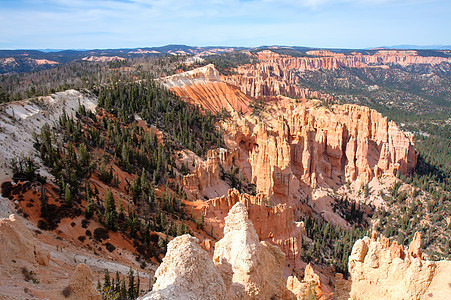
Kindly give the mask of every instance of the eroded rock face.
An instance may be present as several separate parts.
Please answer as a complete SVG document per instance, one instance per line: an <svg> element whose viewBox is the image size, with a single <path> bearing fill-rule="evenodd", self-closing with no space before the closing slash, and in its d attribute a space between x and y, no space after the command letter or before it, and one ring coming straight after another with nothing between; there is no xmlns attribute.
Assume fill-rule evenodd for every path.
<svg viewBox="0 0 451 300"><path fill-rule="evenodd" d="M93 276L91 270L87 265L83 264L79 264L76 268L74 273L70 279L68 288L70 289L69 299L74 299L97 300L103 299L100 293L94 289L93 284Z"/></svg>
<svg viewBox="0 0 451 300"><path fill-rule="evenodd" d="M241 111L245 114L248 110L248 104L249 100L247 96L241 92L239 88L226 83L220 80L218 72L212 64L190 71L170 76L160 79L162 84L174 92L184 100L190 103L193 103L213 112L221 111L223 108L229 111Z"/></svg>
<svg viewBox="0 0 451 300"><path fill-rule="evenodd" d="M187 196L187 199L194 201L198 199L219 197L217 196L223 195L227 192L228 188L225 183L220 181L220 164L224 164L220 159L222 151L227 152L227 149L212 149L208 151L207 157L204 161L201 158L195 159L195 167L192 173L182 177L182 186Z"/></svg>
<svg viewBox="0 0 451 300"><path fill-rule="evenodd" d="M310 264L308 264L305 269L304 276L302 282L296 277L292 275L288 277L287 282L287 288L295 294L298 300L308 299L316 294L317 299L323 299L324 295L321 289L321 282L319 276L314 271Z"/></svg>
<svg viewBox="0 0 451 300"><path fill-rule="evenodd" d="M167 253L162 263L157 270L155 274L156 280L151 293L147 294L143 299L206 299L226 299L227 293L226 286L223 281L222 274L218 271L206 252L198 245L198 240L190 235L183 235L176 238L169 243Z"/></svg>
<svg viewBox="0 0 451 300"><path fill-rule="evenodd" d="M327 187L340 186L348 181L353 182L358 180L361 184L365 184L375 177L385 175L390 176L408 174L414 170L417 158L413 143L413 135L399 130L395 123L389 121L376 111L356 105L335 105L330 109L319 106L319 102L315 101L296 103L291 99L281 97L277 103L270 104L260 118L247 116L240 119L236 118L224 126L234 144L248 154L248 159L251 169L249 181L256 184L258 191L268 195L272 198L288 199L287 203L294 203L302 199L300 188L302 183L312 187L322 186Z"/></svg>
<svg viewBox="0 0 451 300"><path fill-rule="evenodd" d="M451 261L440 261L436 262L424 260L417 256L417 251L411 252L410 249L417 249L416 245L420 237L416 235L416 237L408 249L396 244L389 248L384 245L384 239L380 238L376 241L366 237L356 242L353 247L348 266L352 282L351 291L350 295L352 299L445 299L451 297L451 286L449 286L449 275L451 271Z"/></svg>
<svg viewBox="0 0 451 300"><path fill-rule="evenodd" d="M286 204L279 204L272 207L263 193L253 196L240 192L235 189L230 189L227 195L207 201L204 210L204 214L211 224L224 224L224 218L236 203L240 203L244 205L248 211L248 215L260 240L267 241L278 246L287 256L287 260L292 261L299 256L302 246L302 237L305 233L304 222L296 222L294 209Z"/></svg>
<svg viewBox="0 0 451 300"><path fill-rule="evenodd" d="M231 268L233 275L229 296L232 299L294 299L294 295L287 289L283 278L282 271L284 265L285 255L278 247L265 242L260 242L257 234L251 222L248 218L247 209L242 203L236 203L231 209L226 219L224 231L224 237L216 243L213 260L217 266L225 269Z"/></svg>

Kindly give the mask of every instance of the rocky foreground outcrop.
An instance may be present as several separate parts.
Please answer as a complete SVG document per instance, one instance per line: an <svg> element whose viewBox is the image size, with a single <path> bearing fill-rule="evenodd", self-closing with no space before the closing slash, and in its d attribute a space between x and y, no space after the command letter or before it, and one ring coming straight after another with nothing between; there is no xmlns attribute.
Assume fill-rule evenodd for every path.
<svg viewBox="0 0 451 300"><path fill-rule="evenodd" d="M238 203L233 206L225 220L224 237L216 243L213 260L216 266L225 271L231 271L233 275L230 290L230 297L234 299L294 299L293 294L287 290L282 273L285 261L285 255L278 247L265 242L260 242L252 223L248 218L246 207L242 203Z"/></svg>
<svg viewBox="0 0 451 300"><path fill-rule="evenodd" d="M142 299L295 299L295 295L287 289L282 273L284 262L284 253L277 247L265 242L260 242L252 224L248 219L246 207L240 203L236 203L231 209L227 218L224 233L224 238L216 243L213 260L209 259L208 254L197 245L197 240L188 235L181 236L176 238L168 244L168 252L156 273L157 280L152 291Z"/></svg>
<svg viewBox="0 0 451 300"><path fill-rule="evenodd" d="M293 265L295 258L300 256L302 245L302 238L305 233L304 222L296 222L294 208L285 204L279 204L274 206L270 206L265 196L261 194L254 196L245 193L241 193L235 189L230 189L226 196L216 198L206 201L203 211L208 223L215 227L217 233L216 227L227 222L224 218L236 203L241 203L247 208L249 220L251 221L260 240L268 242L278 246L288 256L286 257Z"/></svg>
<svg viewBox="0 0 451 300"><path fill-rule="evenodd" d="M348 266L352 282L350 297L356 299L451 299L451 293L450 277L451 271L451 261L428 261L421 258L421 252L419 249L421 238L417 232L412 243L408 248L398 244L395 242L389 247L388 239L382 236L377 239L375 234L372 239L365 237L357 241L353 247Z"/></svg>
<svg viewBox="0 0 451 300"><path fill-rule="evenodd" d="M214 265L207 253L198 244L199 240L187 234L182 236L177 237L168 244L167 253L155 274L156 280L151 293L143 297L143 299L227 299L227 289L221 274Z"/></svg>

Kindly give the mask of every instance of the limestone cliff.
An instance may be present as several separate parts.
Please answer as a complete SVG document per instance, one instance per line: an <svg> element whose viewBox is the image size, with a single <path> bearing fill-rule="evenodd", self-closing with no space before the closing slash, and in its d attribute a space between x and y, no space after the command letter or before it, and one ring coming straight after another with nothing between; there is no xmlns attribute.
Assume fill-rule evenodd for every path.
<svg viewBox="0 0 451 300"><path fill-rule="evenodd" d="M353 247L348 266L352 282L350 297L354 299L449 299L451 296L451 287L449 284L449 275L451 271L451 261L432 261L422 260L418 242L421 238L417 233L414 240L408 248L394 243L388 248L388 239L381 236L376 240L375 236L371 239L366 237L357 241Z"/></svg>

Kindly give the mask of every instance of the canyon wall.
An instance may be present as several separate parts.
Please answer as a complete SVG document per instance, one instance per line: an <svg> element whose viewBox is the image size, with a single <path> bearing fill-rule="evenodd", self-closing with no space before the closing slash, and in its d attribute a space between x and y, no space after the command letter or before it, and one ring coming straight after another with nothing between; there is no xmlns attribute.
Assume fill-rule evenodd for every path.
<svg viewBox="0 0 451 300"><path fill-rule="evenodd" d="M267 107L265 112L258 117L248 117L237 119L225 124L224 127L231 141L230 146L236 146L248 153L251 170L249 181L256 184L258 191L270 196L271 199L284 198L286 203L295 203L302 197L301 186L306 185L312 187L335 187L350 182L358 181L362 184L368 183L372 178L385 175L394 176L409 174L414 170L417 158L413 144L413 135L399 130L395 123L389 121L374 110L355 105L335 105L330 109L320 106L318 101L295 103L286 97L280 99Z"/></svg>
<svg viewBox="0 0 451 300"><path fill-rule="evenodd" d="M234 100L227 95L218 95L221 101L211 103L211 98L199 95L190 100L213 111L219 111L224 107L231 109L232 116L221 124L226 137L227 150L210 152L206 161L198 163L195 173L184 178L183 185L192 200L204 196L208 187L212 190L219 182L219 165L228 168L239 167L245 179L257 186L257 190L279 203L278 199L285 198L284 203L295 203L307 197L301 187L336 187L348 182L359 181L360 184L366 184L375 177L407 175L414 170L417 158L413 144L413 135L400 131L395 123L389 121L376 111L356 105L335 105L330 108L323 107L319 101L298 101L280 96L270 101L258 116L236 113L246 102L233 105ZM191 87L209 86L213 83L222 83L217 72L211 64L198 69L162 79L164 84L178 93ZM221 194L211 192L207 198L215 197ZM222 187L219 191L227 192Z"/></svg>
<svg viewBox="0 0 451 300"><path fill-rule="evenodd" d="M364 68L373 67L388 68L392 65L398 65L405 66L415 64L425 64L434 65L444 63L451 63L451 58L439 57L431 57L419 56L416 51L406 51L384 50L377 51L373 54L363 54L356 52L350 54L336 53L322 50L308 51L307 56L297 57L279 54L269 50L263 50L254 55L259 61L258 63L238 66L235 70L236 75L224 76L223 80L240 88L242 92L251 97L270 97L279 95L283 95L295 98L331 99L330 95L324 94L301 87L302 83L296 75L299 72L319 70L321 69L330 70L341 68Z"/></svg>

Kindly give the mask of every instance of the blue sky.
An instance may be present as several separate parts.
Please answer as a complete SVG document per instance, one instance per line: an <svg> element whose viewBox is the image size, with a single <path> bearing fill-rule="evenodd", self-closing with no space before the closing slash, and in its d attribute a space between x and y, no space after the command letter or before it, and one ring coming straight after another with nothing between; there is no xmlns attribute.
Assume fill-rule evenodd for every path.
<svg viewBox="0 0 451 300"><path fill-rule="evenodd" d="M451 0L445 0L206 0L36 0L0 0L0 49L82 49L105 48L128 48L158 46L169 44L184 44L194 46L238 46L289 45L321 47L362 48L404 44L427 45L451 45Z"/></svg>

